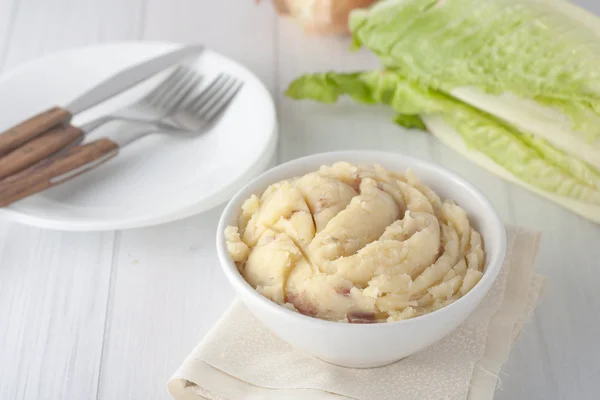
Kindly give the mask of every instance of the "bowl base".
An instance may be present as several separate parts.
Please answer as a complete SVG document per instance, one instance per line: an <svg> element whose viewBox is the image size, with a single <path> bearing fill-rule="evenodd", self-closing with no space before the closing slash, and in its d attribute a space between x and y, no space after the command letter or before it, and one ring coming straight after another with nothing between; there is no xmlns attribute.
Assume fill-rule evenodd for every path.
<svg viewBox="0 0 600 400"><path fill-rule="evenodd" d="M402 360L409 356L406 356L395 360L382 362L371 362L373 363L364 362L354 363L350 362L346 363L342 363L338 361L333 361L319 357L315 357L320 360L332 365L345 368L354 369L364 369L381 368L393 364Z"/></svg>

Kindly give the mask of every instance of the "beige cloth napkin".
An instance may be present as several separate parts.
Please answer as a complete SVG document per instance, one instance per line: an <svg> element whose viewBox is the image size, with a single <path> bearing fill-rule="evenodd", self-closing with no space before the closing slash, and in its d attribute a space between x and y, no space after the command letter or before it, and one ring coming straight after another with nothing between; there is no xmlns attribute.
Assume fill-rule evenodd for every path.
<svg viewBox="0 0 600 400"><path fill-rule="evenodd" d="M498 279L478 309L452 334L425 350L386 367L371 369L349 369L328 364L292 347L275 336L258 322L240 302L236 301L206 337L192 352L167 384L169 391L176 400L259 400L296 400L300 399L321 400L398 400L442 400L488 400L493 398L501 366L507 360L512 344L523 328L530 313L534 310L544 285L544 279L532 271L539 244L539 234L522 228L508 228L507 258Z"/></svg>

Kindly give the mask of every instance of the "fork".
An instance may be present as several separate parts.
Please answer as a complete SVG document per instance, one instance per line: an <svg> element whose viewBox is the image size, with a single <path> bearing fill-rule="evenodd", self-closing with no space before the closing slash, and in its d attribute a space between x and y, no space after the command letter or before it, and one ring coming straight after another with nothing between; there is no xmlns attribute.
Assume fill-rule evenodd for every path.
<svg viewBox="0 0 600 400"><path fill-rule="evenodd" d="M199 94L194 95L194 90L200 86L202 79L197 72L186 66L179 66L173 73L158 86L137 102L112 114L100 117L85 124L81 129L88 133L109 122L116 120L120 120L128 122L149 123L162 127L173 133L199 132L208 129L215 122L221 110L221 103L230 101L243 86L243 82L227 74L221 73Z"/></svg>
<svg viewBox="0 0 600 400"><path fill-rule="evenodd" d="M52 129L0 158L0 180L25 169L61 150L77 145L90 133L105 124L114 121L123 121L141 123L151 123L171 130L181 126L176 123L165 124L162 120L173 114L184 99L201 83L202 77L195 71L188 67L179 66L153 89L143 97L128 106L113 113L99 117L78 127L69 124Z"/></svg>
<svg viewBox="0 0 600 400"><path fill-rule="evenodd" d="M172 124L194 132L206 130L212 126L218 118L223 110L224 105L228 104L243 86L243 82L227 74L221 73L196 97L189 99L185 106L178 109L167 118Z"/></svg>
<svg viewBox="0 0 600 400"><path fill-rule="evenodd" d="M196 94L193 90L187 92L182 98L178 98L176 109L170 111L166 117L153 123L138 121L134 124L143 124L148 129L119 132L116 138L101 138L85 144L74 146L55 156L44 160L0 182L0 206L6 206L16 201L66 181L95 167L110 159L118 154L119 149L149 134L160 132L171 134L191 133L196 134L207 133L222 116L242 88L244 82L222 73L203 90ZM180 119L185 119L186 130L173 125ZM192 77L188 76L185 82L191 82ZM194 128L193 132L188 128Z"/></svg>
<svg viewBox="0 0 600 400"><path fill-rule="evenodd" d="M167 118L177 112L178 108L181 104L193 90L201 84L203 78L197 72L186 66L178 66L172 73L150 92L137 101L122 109L118 110L114 113L102 116L85 124L81 129L88 133L109 122L119 120L130 122L151 123L160 125Z"/></svg>

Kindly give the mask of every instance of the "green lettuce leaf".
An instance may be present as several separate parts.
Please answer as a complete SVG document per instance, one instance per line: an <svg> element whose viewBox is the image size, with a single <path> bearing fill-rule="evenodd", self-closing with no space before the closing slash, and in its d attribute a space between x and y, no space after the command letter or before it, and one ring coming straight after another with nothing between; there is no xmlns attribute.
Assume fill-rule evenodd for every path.
<svg viewBox="0 0 600 400"><path fill-rule="evenodd" d="M554 147L544 140L531 135L522 134L520 137L522 141L539 153L541 157L551 162L555 165L566 171L571 175L595 189L600 191L600 174L595 168L584 162L576 158L570 156Z"/></svg>
<svg viewBox="0 0 600 400"><path fill-rule="evenodd" d="M559 111L537 100L524 98L508 93L504 93L500 95L490 95L476 88L469 88L465 87L452 90L452 96L480 110L488 113L506 122L520 131L529 133L541 138L574 157L582 160L600 169L600 139L590 143L583 133L574 131L569 118ZM600 118L585 113L587 124L600 126ZM574 111L577 107L573 106L574 113L582 110Z"/></svg>
<svg viewBox="0 0 600 400"><path fill-rule="evenodd" d="M545 141L520 132L493 116L472 107L440 91L435 90L408 78L398 71L373 71L344 74L331 73L306 75L293 82L286 93L294 99L307 99L325 102L333 102L343 95L348 95L361 102L371 104L377 103L389 105L401 116L399 121L417 115L421 118L433 115L442 118L445 123L458 133L468 147L482 153L501 166L516 178L544 191L594 205L600 205L599 172L584 162L574 159Z"/></svg>
<svg viewBox="0 0 600 400"><path fill-rule="evenodd" d="M418 129L425 130L426 128L424 123L422 119L419 115L401 114L397 114L394 120L396 124L408 129Z"/></svg>
<svg viewBox="0 0 600 400"><path fill-rule="evenodd" d="M529 184L554 194L579 200L586 203L600 205L600 191L597 187L598 172L583 163L576 165L568 161L568 157L547 143L539 139L533 141L526 135L522 134L492 117L472 108L465 106L443 114L441 118L461 136L469 148L479 151L511 173L515 177Z"/></svg>
<svg viewBox="0 0 600 400"><path fill-rule="evenodd" d="M600 205L586 203L567 197L557 195L539 188L517 178L504 168L482 153L468 148L461 136L439 116L431 115L423 118L425 124L430 132L443 143L472 162L508 181L523 187L543 197L548 199L573 212L599 224L600 222Z"/></svg>
<svg viewBox="0 0 600 400"><path fill-rule="evenodd" d="M340 96L346 95L362 103L371 104L383 104L390 105L398 114L409 115L415 115L440 111L445 107L457 102L451 97L411 80L398 71L370 71L368 72L340 73L331 72L307 75L299 78L292 82L286 92L287 96L294 99L308 99L328 103L336 102Z"/></svg>
<svg viewBox="0 0 600 400"><path fill-rule="evenodd" d="M366 46L380 57L386 67L401 70L403 74L420 83L446 93L451 93L458 88L476 88L486 93L498 95L508 92L527 99L531 99L563 116L577 140L600 149L600 27L599 21L565 1L555 0L388 0L377 3L368 10L358 10L352 13L349 20L355 46ZM578 157L578 144L564 150ZM536 136L544 130L526 126ZM598 153L585 159L589 162L596 162Z"/></svg>

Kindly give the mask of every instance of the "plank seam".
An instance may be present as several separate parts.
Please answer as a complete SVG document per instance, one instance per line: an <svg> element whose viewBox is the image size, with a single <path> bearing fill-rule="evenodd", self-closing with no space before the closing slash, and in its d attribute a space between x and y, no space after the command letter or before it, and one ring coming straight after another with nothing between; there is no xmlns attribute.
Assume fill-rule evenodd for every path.
<svg viewBox="0 0 600 400"><path fill-rule="evenodd" d="M13 35L15 28L15 23L19 10L19 0L13 0L12 6L10 12L11 16L9 20L5 39L4 48L0 60L0 70L3 70L5 65Z"/></svg>
<svg viewBox="0 0 600 400"><path fill-rule="evenodd" d="M98 365L98 369L96 389L96 399L99 399L100 393L100 389L104 358L105 346L107 341L107 337L109 329L109 317L111 313L113 300L114 296L117 271L116 264L117 266L121 243L121 231L116 231L114 237L113 247L111 260L109 285L108 290L105 310L103 334L102 335L102 341L100 355L100 360Z"/></svg>

